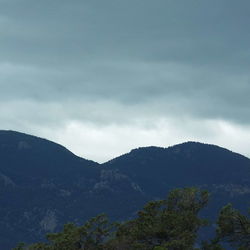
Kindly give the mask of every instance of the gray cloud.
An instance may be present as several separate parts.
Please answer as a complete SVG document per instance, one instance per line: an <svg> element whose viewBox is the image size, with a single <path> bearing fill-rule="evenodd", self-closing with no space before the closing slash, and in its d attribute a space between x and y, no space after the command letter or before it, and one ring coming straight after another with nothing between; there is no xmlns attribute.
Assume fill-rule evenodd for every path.
<svg viewBox="0 0 250 250"><path fill-rule="evenodd" d="M114 124L118 126L140 126L145 122L144 127L164 119L176 120L177 124L182 124L182 120L223 121L247 127L250 125L249 111L250 79L249 67L250 63L250 35L249 30L250 18L249 14L250 4L247 0L234 1L228 0L197 1L171 0L130 0L126 1L118 0L97 1L97 0L74 1L58 0L52 1L12 0L6 1L0 0L0 120L3 128L13 128L26 130L36 127L38 133L44 128L66 127L72 122L92 124L91 126L107 126ZM189 131L195 132L190 127Z"/></svg>
<svg viewBox="0 0 250 250"><path fill-rule="evenodd" d="M236 57L243 59L243 53L249 49L249 34L248 29L249 17L248 12L250 5L248 1L239 2L222 0L216 1L199 1L195 0L187 1L151 1L147 0L125 1L81 1L77 0L69 2L64 0L51 2L47 0L39 3L29 0L12 1L2 4L1 9L2 13L1 26L5 25L3 32L3 43L6 50L5 57L10 59L33 63L54 64L79 65L80 62L88 62L95 58L106 58L110 57L119 58L129 58L133 60L171 60L203 63L220 61L224 59L234 62Z"/></svg>
<svg viewBox="0 0 250 250"><path fill-rule="evenodd" d="M249 123L248 111L250 86L249 73L224 72L214 68L210 69L203 67L193 67L189 65L154 63L107 62L97 62L93 65L86 65L81 72L78 70L66 71L42 69L32 67L5 65L0 66L0 85L3 90L0 94L1 102L11 101L20 103L28 101L37 103L46 106L50 103L61 107L61 111L67 114L63 118L92 120L94 118L91 114L95 110L105 114L100 117L107 116L106 122L119 121L122 108L130 117L130 108L135 110L134 117L146 116L152 113L159 116L170 115L181 115L186 114L206 118L222 118L239 122ZM110 113L114 115L113 106L120 107L116 115L110 120ZM22 108L26 112L28 108ZM88 112L85 107L92 111Z"/></svg>

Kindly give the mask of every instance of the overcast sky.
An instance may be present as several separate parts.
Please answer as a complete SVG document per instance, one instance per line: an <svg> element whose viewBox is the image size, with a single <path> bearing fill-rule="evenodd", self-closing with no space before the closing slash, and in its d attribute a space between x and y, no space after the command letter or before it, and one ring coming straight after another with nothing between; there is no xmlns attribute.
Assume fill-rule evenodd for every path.
<svg viewBox="0 0 250 250"><path fill-rule="evenodd" d="M0 0L0 129L9 129L32 134L59 142L81 157L103 162L139 146L167 146L191 140L217 144L246 155L250 155L250 0L244 0L78 0L39 0Z"/></svg>

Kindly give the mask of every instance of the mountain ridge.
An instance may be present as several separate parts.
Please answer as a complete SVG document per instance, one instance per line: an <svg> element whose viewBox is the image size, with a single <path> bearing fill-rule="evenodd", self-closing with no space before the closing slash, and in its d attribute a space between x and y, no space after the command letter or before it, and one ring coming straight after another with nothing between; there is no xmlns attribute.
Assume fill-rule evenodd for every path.
<svg viewBox="0 0 250 250"><path fill-rule="evenodd" d="M219 208L229 202L233 203L235 207L244 210L246 206L246 200L250 200L250 159L244 156L221 147L214 145L197 142L188 142L165 148L159 147L141 147L101 164L76 156L67 149L59 144L42 138L14 131L0 131L0 246L4 246L4 250L9 249L21 241L32 242L42 240L46 233L60 230L63 224L69 222L80 224L91 217L103 212L108 214L112 220L123 220L134 217L136 213L147 201L164 198L169 190L186 186L194 186L209 190L212 194L212 199L205 213L208 218L214 219L213 215L218 213Z"/></svg>
<svg viewBox="0 0 250 250"><path fill-rule="evenodd" d="M250 157L249 157L245 155L226 148L225 147L214 144L201 142L199 141L187 141L171 145L166 147L158 146L141 146L134 148L127 152L121 154L121 155L113 157L113 158L102 163L97 162L97 161L80 156L76 154L64 146L59 143L53 141L39 136L33 135L23 132L21 132L13 130L0 130L0 138L3 134L6 135L11 134L17 136L23 136L39 140L42 140L46 142L52 143L60 147L69 152L75 156L88 161L96 163L100 165L103 165L120 157L135 152L133 151L148 150L154 149L157 150L169 150L188 145L210 146L225 150L230 152L244 157L248 159L250 159Z"/></svg>

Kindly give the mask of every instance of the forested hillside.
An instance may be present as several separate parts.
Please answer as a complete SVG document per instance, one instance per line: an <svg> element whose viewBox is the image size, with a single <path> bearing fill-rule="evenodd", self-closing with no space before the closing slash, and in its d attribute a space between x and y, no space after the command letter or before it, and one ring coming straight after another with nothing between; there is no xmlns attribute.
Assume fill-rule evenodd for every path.
<svg viewBox="0 0 250 250"><path fill-rule="evenodd" d="M230 202L236 208L245 213L250 199L250 159L217 146L191 142L185 143L167 148L150 147L135 149L128 153L103 164L83 159L75 155L62 146L44 139L12 131L0 131L0 242L3 249L9 249L22 241L29 243L45 240L45 234L60 231L65 223L70 222L80 225L85 221L101 213L107 214L111 221L121 221L133 219L141 207L148 201L164 199L169 191L175 188L180 188L192 186L207 190L212 194L207 207L202 210L202 216L209 218L212 223L216 221L216 216L221 208ZM205 239L210 232L201 232L201 237Z"/></svg>

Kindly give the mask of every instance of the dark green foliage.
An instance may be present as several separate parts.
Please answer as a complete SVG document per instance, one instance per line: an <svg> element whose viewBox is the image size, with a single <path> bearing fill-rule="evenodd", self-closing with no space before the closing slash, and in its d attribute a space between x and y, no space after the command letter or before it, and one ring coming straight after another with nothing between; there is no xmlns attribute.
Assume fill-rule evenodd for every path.
<svg viewBox="0 0 250 250"><path fill-rule="evenodd" d="M136 219L123 224L119 227L116 235L117 241L130 246L130 249L154 249L154 247L159 246L170 250L173 249L192 249L197 237L197 232L200 227L206 225L206 221L199 218L198 215L199 211L207 204L208 198L208 193L206 192L200 191L194 188L187 188L183 189L178 189L171 192L166 200L164 200L149 202L142 210L138 212L138 216Z"/></svg>
<svg viewBox="0 0 250 250"><path fill-rule="evenodd" d="M225 240L229 242L233 245L239 247L239 249L243 250L250 249L250 219L247 217L243 215L238 211L233 208L230 204L224 207L223 207L220 213L219 218L217 224L218 224L218 228L217 232L220 239Z"/></svg>
<svg viewBox="0 0 250 250"><path fill-rule="evenodd" d="M163 200L152 201L146 204L143 209L138 212L137 218L120 224L116 223L110 223L105 215L101 214L91 219L81 226L76 226L74 223L66 224L61 232L48 234L47 237L48 243L36 243L26 247L22 242L13 250L76 250L80 249L89 250L200 250L226 250L222 247L221 243L229 242L239 250L250 250L250 220L230 205L223 207L219 215L217 233L216 237L209 242L207 241L200 244L197 239L198 230L203 226L207 226L208 222L198 216L202 208L207 205L209 196L207 191L202 191L195 188L184 188L171 191L167 198Z"/></svg>
<svg viewBox="0 0 250 250"><path fill-rule="evenodd" d="M194 188L172 190L166 200L153 201L148 203L142 210L138 212L138 216L136 219L117 225L118 229L114 231L115 224L109 223L107 219L104 215L100 215L88 221L82 226L78 227L73 224L66 224L62 232L47 235L48 243L39 243L31 245L26 249L33 250L47 249L50 250L68 250L85 249L92 250L105 249L109 250L132 249L141 249L145 250L150 249L160 250L164 249L173 250L192 249L196 241L198 229L202 226L206 225L206 221L198 217L199 211L207 204L208 198L208 193ZM111 235L114 230L113 237Z"/></svg>
<svg viewBox="0 0 250 250"><path fill-rule="evenodd" d="M207 242L202 242L201 250L225 250L221 245L219 242L219 240L216 236L216 238L212 240L209 242L205 241Z"/></svg>
<svg viewBox="0 0 250 250"><path fill-rule="evenodd" d="M202 249L205 250L219 250L223 249L219 243L224 242L230 243L234 248L232 249L245 250L250 250L250 220L247 216L243 215L237 210L233 208L230 203L221 209L217 223L217 234L215 238L210 243L206 242L203 242Z"/></svg>
<svg viewBox="0 0 250 250"><path fill-rule="evenodd" d="M21 246L21 248L16 248L15 250L27 249L30 250L72 250L81 249L96 250L100 250L104 249L104 244L112 233L115 224L110 223L105 215L101 214L87 221L84 225L79 227L71 223L65 225L62 231L63 232L47 234L48 243L36 243L27 247Z"/></svg>
<svg viewBox="0 0 250 250"><path fill-rule="evenodd" d="M25 246L25 243L22 242L20 243L14 248L12 249L15 250L23 250Z"/></svg>

